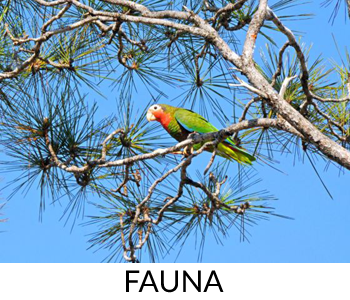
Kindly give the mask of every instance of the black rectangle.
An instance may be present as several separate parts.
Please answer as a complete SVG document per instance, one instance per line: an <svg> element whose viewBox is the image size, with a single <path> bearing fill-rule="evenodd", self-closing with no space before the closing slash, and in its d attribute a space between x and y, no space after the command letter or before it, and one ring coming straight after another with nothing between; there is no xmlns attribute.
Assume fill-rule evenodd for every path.
<svg viewBox="0 0 350 300"><path fill-rule="evenodd" d="M126 292L129 293L224 293L224 270L126 270Z"/></svg>

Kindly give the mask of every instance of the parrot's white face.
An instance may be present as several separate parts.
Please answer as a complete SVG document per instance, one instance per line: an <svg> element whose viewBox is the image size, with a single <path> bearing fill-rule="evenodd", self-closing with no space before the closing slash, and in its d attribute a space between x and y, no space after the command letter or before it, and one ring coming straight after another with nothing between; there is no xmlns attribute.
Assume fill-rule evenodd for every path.
<svg viewBox="0 0 350 300"><path fill-rule="evenodd" d="M148 121L155 121L157 120L156 115L157 115L161 114L163 110L162 109L160 105L156 104L154 104L149 108L147 112L146 117Z"/></svg>

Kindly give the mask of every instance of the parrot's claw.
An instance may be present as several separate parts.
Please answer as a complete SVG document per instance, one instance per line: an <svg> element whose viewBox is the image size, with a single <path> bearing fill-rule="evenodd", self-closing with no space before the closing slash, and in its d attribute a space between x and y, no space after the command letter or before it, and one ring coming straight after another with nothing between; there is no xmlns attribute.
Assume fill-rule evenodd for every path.
<svg viewBox="0 0 350 300"><path fill-rule="evenodd" d="M183 155L183 158L186 158L193 154L193 147L186 146L183 150L184 151L174 151L170 153L173 154L178 154Z"/></svg>
<svg viewBox="0 0 350 300"><path fill-rule="evenodd" d="M175 151L171 152L171 154L178 154L183 155L183 151Z"/></svg>
<svg viewBox="0 0 350 300"><path fill-rule="evenodd" d="M184 158L188 157L193 154L193 147L189 146L186 146L183 151L183 154Z"/></svg>

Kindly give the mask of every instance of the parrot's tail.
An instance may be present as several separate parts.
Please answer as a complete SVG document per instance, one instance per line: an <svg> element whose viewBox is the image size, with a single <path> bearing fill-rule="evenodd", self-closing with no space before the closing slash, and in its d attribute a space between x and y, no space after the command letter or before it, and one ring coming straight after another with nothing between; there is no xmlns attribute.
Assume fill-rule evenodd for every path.
<svg viewBox="0 0 350 300"><path fill-rule="evenodd" d="M256 160L256 158L247 152L243 149L233 145L226 142L225 142L218 144L218 154L226 158L231 160L232 159L242 164L245 164L252 165L252 162Z"/></svg>

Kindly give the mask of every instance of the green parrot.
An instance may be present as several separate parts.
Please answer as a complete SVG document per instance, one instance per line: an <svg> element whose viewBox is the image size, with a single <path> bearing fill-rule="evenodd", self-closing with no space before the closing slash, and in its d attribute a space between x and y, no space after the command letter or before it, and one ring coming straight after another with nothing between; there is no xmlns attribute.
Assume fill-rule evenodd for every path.
<svg viewBox="0 0 350 300"><path fill-rule="evenodd" d="M146 117L148 121L156 121L160 122L164 129L175 139L180 142L186 139L191 132L203 133L216 132L219 130L203 117L193 111L164 104L154 104L148 109ZM217 145L217 154L227 159L236 161L242 164L246 164L251 165L254 160L255 162L255 157L251 155L243 149L236 146L234 142L230 137ZM197 151L201 146L201 144L196 144L193 148ZM209 148L208 151L212 152L214 150Z"/></svg>

